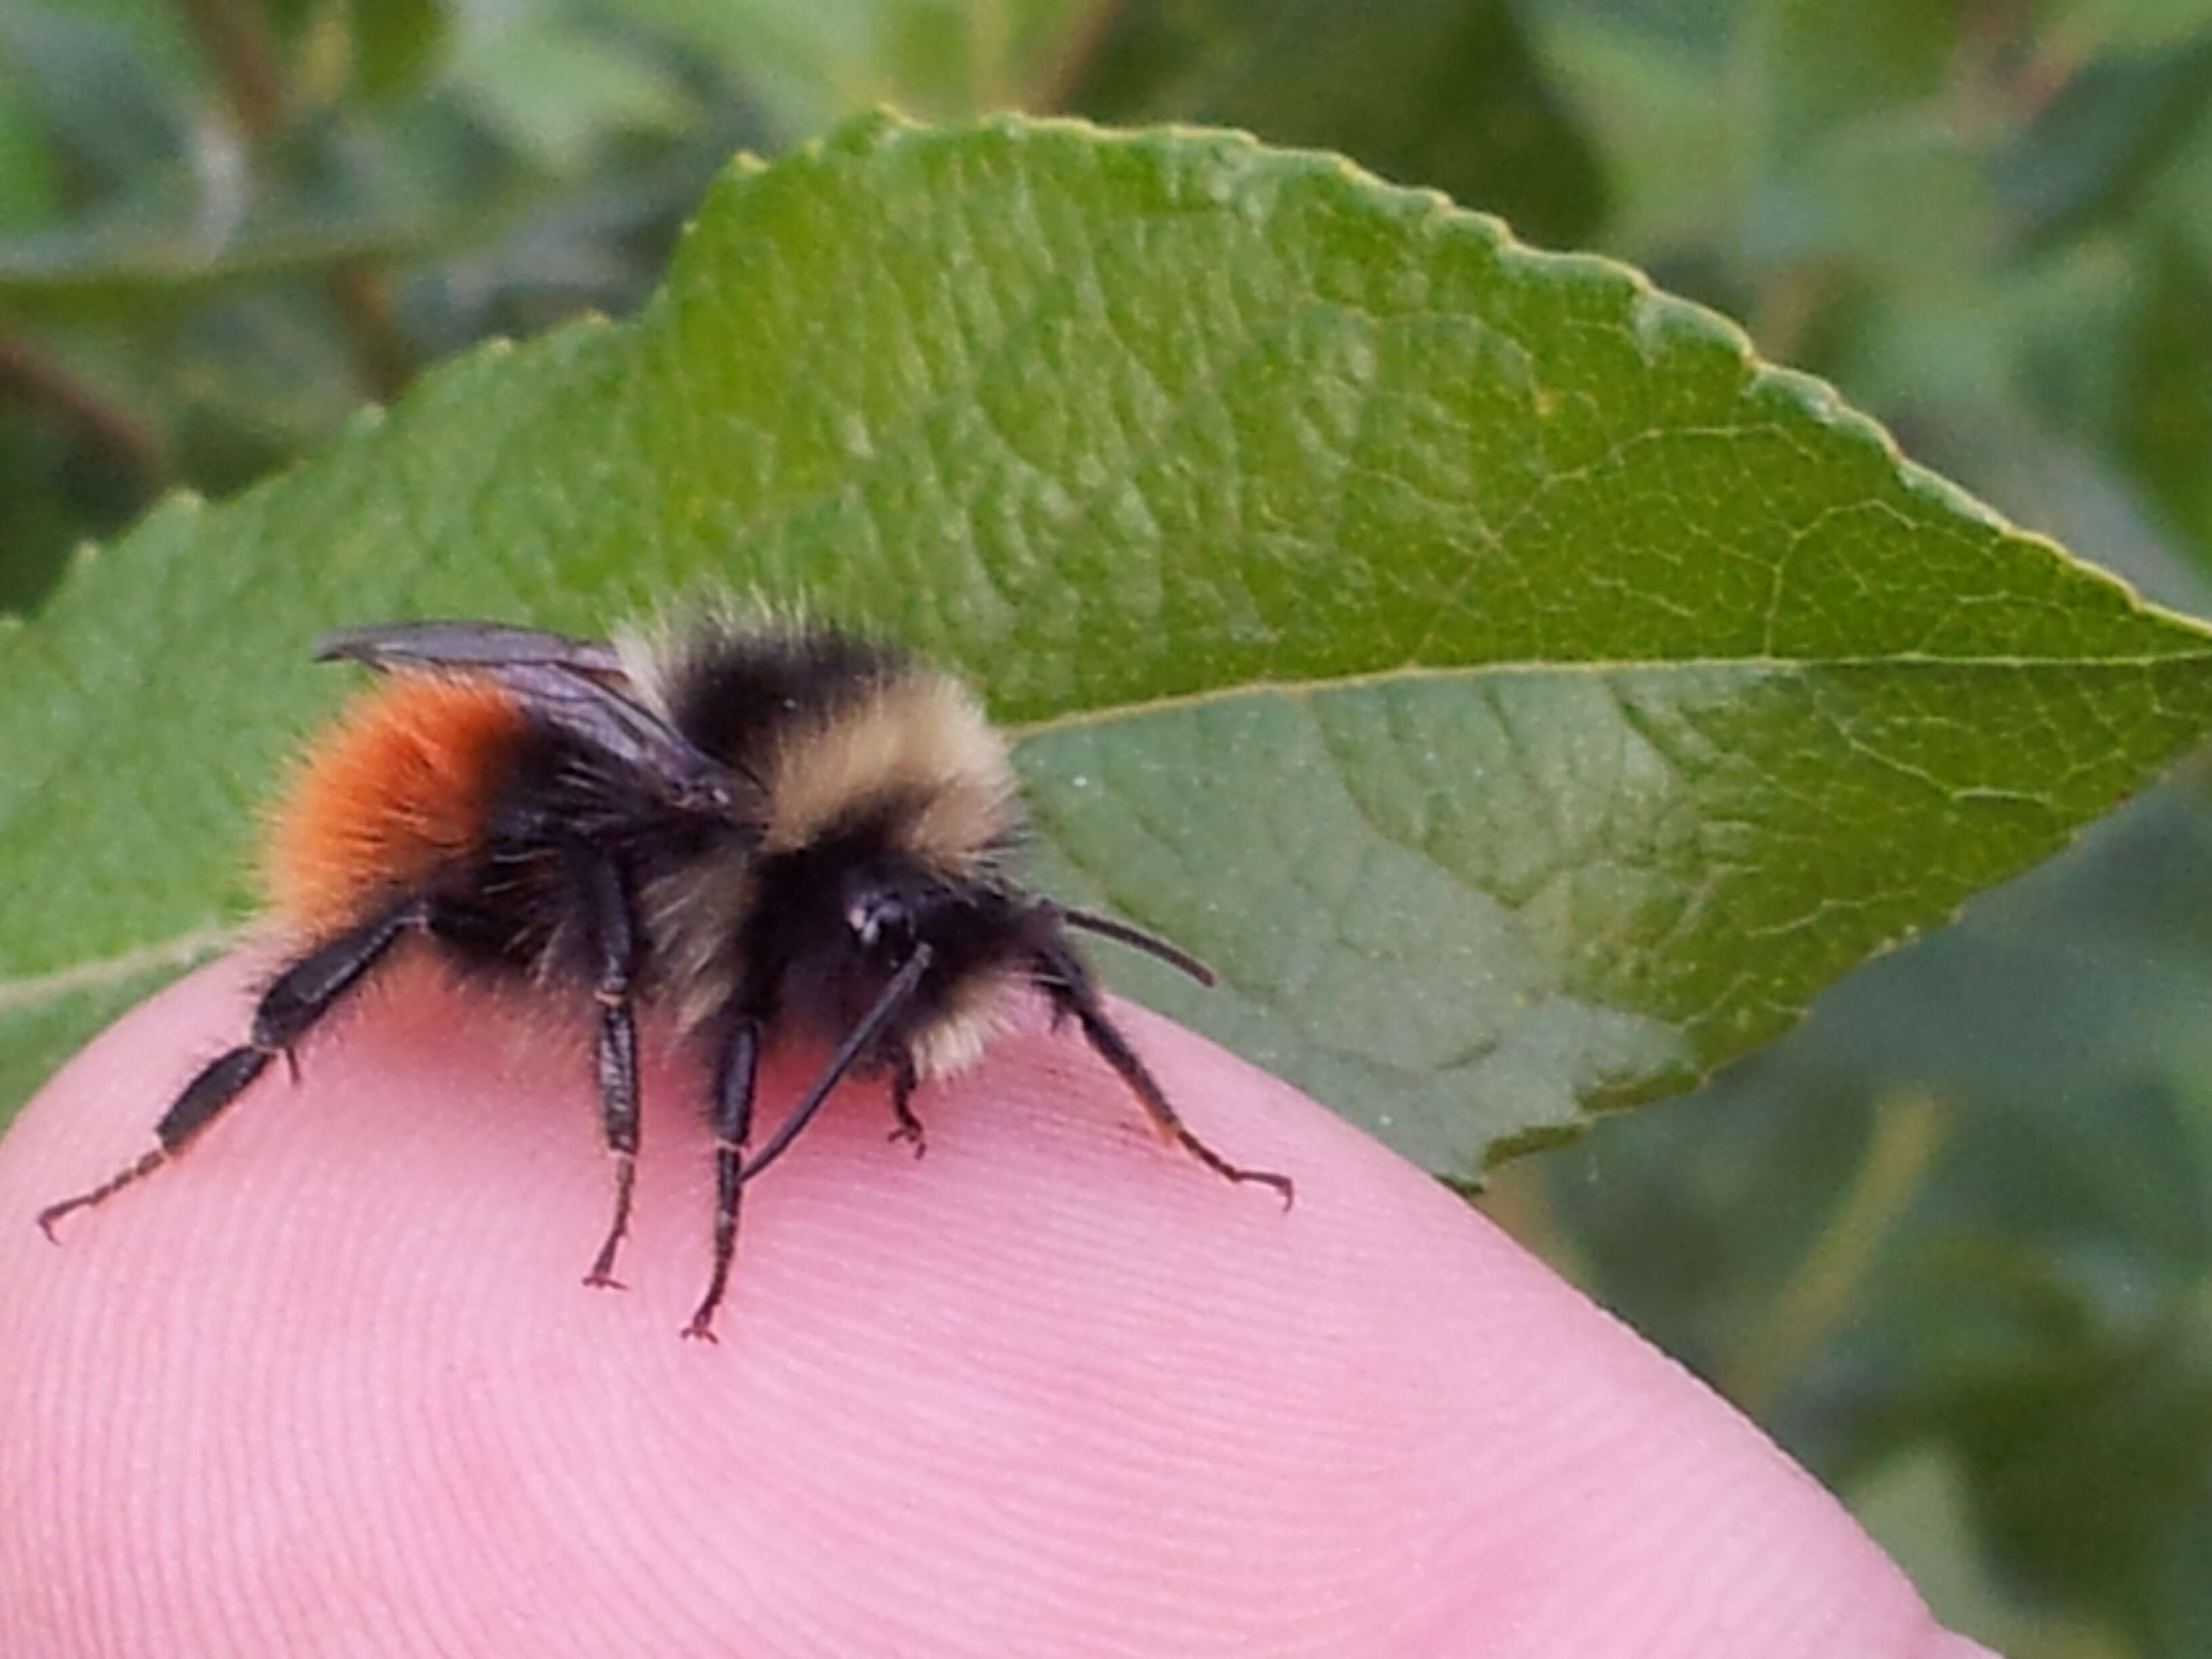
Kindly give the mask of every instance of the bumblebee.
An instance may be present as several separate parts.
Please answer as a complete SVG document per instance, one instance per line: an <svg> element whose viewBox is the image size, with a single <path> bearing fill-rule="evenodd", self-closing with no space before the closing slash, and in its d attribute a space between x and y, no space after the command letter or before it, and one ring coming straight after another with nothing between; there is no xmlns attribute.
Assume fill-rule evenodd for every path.
<svg viewBox="0 0 2212 1659"><path fill-rule="evenodd" d="M1163 1135L1218 1176L1293 1195L1287 1176L1230 1163L1193 1133L1107 1011L1071 929L1143 950L1211 985L1204 965L1155 935L1028 892L1017 872L1024 824L1006 746L960 681L886 644L831 627L710 611L595 641L482 621L398 623L337 630L316 642L317 659L359 661L385 676L307 750L270 819L263 862L269 917L290 951L261 991L246 1041L206 1063L155 1124L156 1147L97 1187L47 1206L40 1227L99 1202L169 1161L414 935L461 967L538 994L564 986L589 994L599 1124L614 1166L612 1218L584 1282L609 1286L630 1217L640 1123L636 1021L641 1005L663 1008L708 1060L717 1178L710 1281L684 1334L708 1340L728 1283L744 1187L783 1154L848 1073L886 1078L895 1138L923 1147L915 1090L975 1065L1016 996L1038 993L1118 1075ZM757 1063L767 1042L795 1035L830 1044L828 1060L773 1133L754 1146Z"/></svg>

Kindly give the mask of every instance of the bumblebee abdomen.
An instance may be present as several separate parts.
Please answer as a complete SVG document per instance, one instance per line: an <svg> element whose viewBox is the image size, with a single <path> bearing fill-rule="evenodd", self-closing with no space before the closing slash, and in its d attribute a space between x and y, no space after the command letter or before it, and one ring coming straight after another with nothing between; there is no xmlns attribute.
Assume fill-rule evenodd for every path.
<svg viewBox="0 0 2212 1659"><path fill-rule="evenodd" d="M465 859L482 844L492 800L509 774L528 734L525 715L510 694L489 682L398 673L357 701L307 751L271 816L264 848L264 879L271 909L285 926L306 936L325 937L360 921L392 892L424 885L440 866Z"/></svg>

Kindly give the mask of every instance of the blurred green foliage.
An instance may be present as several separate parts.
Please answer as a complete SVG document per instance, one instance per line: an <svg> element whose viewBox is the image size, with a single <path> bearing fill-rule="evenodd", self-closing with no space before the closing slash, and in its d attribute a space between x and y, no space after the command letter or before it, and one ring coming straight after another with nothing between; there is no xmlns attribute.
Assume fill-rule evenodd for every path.
<svg viewBox="0 0 2212 1659"><path fill-rule="evenodd" d="M940 116L993 106L1248 125L1275 142L1319 143L1508 216L1531 239L1615 252L1744 322L1766 357L1819 372L1893 427L1910 453L2172 604L2212 611L2212 20L2203 0L0 0L0 611L36 609L77 538L113 532L172 484L221 495L295 458L461 343L641 299L709 176L735 147L775 152L877 100ZM1972 904L1961 924L1845 980L1800 1030L1694 1095L1504 1173L1498 1210L1654 1336L1730 1390L1865 1515L1949 1618L2019 1659L2212 1653L2212 817L2202 777L2186 776L2043 871Z"/></svg>

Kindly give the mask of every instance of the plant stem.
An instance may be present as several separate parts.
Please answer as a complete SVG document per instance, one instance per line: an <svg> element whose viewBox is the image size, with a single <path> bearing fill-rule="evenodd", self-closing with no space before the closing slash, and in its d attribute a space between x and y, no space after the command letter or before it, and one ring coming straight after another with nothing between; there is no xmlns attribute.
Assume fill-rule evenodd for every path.
<svg viewBox="0 0 2212 1659"><path fill-rule="evenodd" d="M377 400L389 404L404 388L414 369L413 356L394 318L387 267L381 261L348 259L331 267L325 277L325 291L346 335L356 376Z"/></svg>
<svg viewBox="0 0 2212 1659"><path fill-rule="evenodd" d="M0 334L0 398L45 412L73 434L80 444L109 459L120 470L128 472L149 494L157 486L167 471L164 444L148 422L72 371L66 364L23 336Z"/></svg>
<svg viewBox="0 0 2212 1659"><path fill-rule="evenodd" d="M257 143L266 143L281 135L285 124L285 94L283 69L264 16L253 0L176 0L186 23L222 82L227 99L244 131Z"/></svg>
<svg viewBox="0 0 2212 1659"><path fill-rule="evenodd" d="M176 0L186 23L219 78L239 125L258 149L266 149L283 137L287 123L285 73L265 16L256 0ZM361 258L333 264L322 276L325 297L346 340L356 378L372 398L389 403L404 387L413 373L413 356L392 316L386 270L382 264Z"/></svg>
<svg viewBox="0 0 2212 1659"><path fill-rule="evenodd" d="M1066 33L1058 53L1033 82L1022 106L1028 112L1042 114L1063 112L1085 82L1097 54L1123 9L1123 0L1092 0Z"/></svg>
<svg viewBox="0 0 2212 1659"><path fill-rule="evenodd" d="M1721 1363L1717 1380L1723 1392L1753 1417L1764 1412L1808 1357L1856 1312L1876 1257L1917 1192L1951 1126L1953 1115L1932 1093L1903 1089L1878 1101L1869 1140L1856 1172L1820 1235L1779 1291L1759 1327L1733 1356Z"/></svg>

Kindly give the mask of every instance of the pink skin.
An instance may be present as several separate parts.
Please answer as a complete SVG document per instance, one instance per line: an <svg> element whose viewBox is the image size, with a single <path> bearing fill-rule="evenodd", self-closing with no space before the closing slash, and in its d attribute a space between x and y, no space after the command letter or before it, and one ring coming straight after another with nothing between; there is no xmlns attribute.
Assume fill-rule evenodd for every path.
<svg viewBox="0 0 2212 1659"><path fill-rule="evenodd" d="M1280 1084L1139 1009L1120 1015L1200 1132L1233 1157L1297 1177L1292 1213L1261 1188L1232 1188L1153 1139L1115 1079L1072 1035L1017 1030L970 1079L920 1095L929 1157L890 1144L879 1086L850 1086L750 1198L719 1346L678 1339L704 1276L711 1166L693 1069L653 1064L626 1294L581 1287L610 1196L580 1051L522 1018L406 965L305 1045L300 1085L275 1068L180 1162L41 1239L33 1212L136 1155L168 1092L241 1027L246 969L234 959L194 975L123 1019L52 1083L0 1151L0 1650L15 1659L144 1655L695 1655L1534 1656L1970 1659L1837 1504L1729 1407L1409 1165ZM764 1068L765 1100L793 1098L805 1055Z"/></svg>

